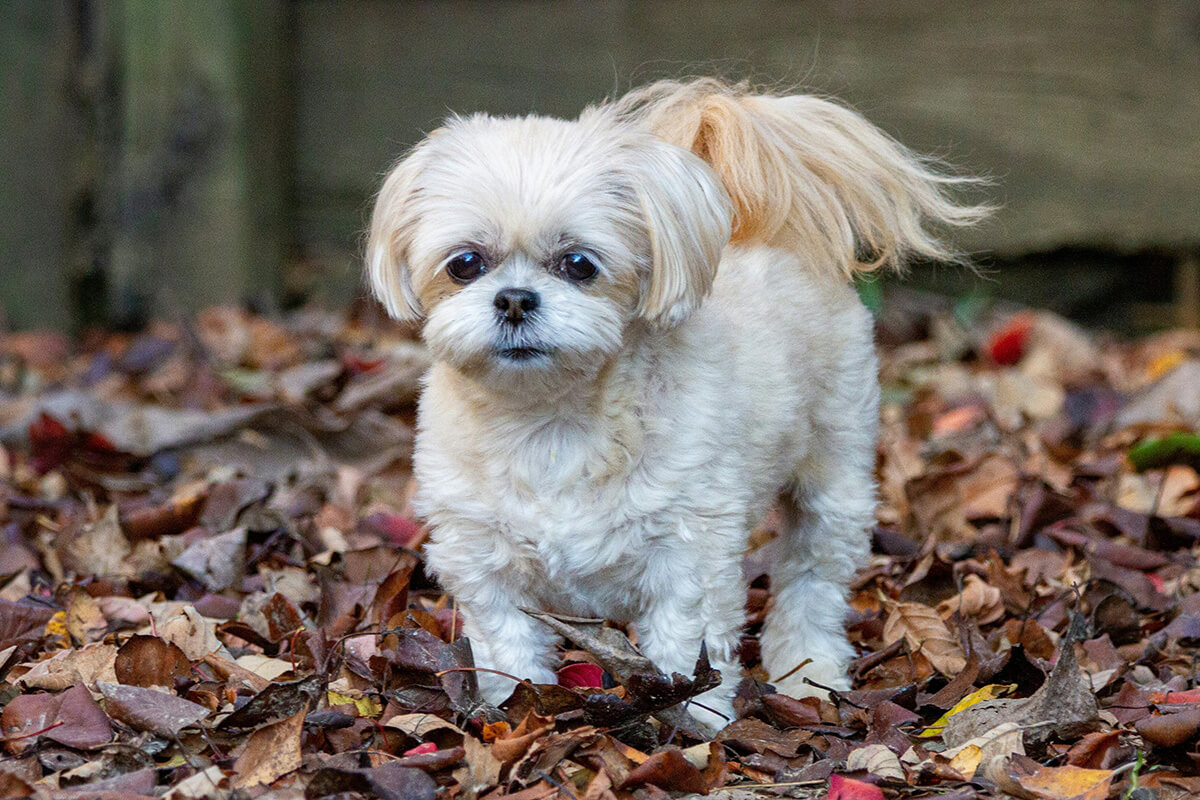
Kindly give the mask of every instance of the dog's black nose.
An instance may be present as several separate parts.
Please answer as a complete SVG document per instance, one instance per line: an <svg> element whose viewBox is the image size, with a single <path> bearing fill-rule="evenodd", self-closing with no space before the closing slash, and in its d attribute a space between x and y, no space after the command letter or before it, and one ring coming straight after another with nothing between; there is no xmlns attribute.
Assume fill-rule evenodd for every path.
<svg viewBox="0 0 1200 800"><path fill-rule="evenodd" d="M500 291L495 296L494 305L506 317L508 322L514 325L520 323L526 314L537 308L540 302L538 296L535 292L525 289L506 288Z"/></svg>

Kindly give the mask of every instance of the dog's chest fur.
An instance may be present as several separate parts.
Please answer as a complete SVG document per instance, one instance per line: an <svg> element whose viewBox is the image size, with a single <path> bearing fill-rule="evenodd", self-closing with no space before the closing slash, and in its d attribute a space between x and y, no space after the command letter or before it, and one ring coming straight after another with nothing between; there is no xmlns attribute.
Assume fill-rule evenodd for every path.
<svg viewBox="0 0 1200 800"><path fill-rule="evenodd" d="M494 580L496 560L502 560L504 578L520 586L532 604L570 614L636 619L650 593L662 590L666 571L697 560L714 547L739 549L741 542L728 531L745 529L749 508L767 506L760 497L778 476L746 476L747 464L738 451L713 438L710 415L741 401L736 397L717 398L718 386L680 390L673 378L649 366L633 379L641 383L641 392L620 391L576 415L558 413L536 420L523 413L510 419L492 407L477 416L449 375L432 374L425 404L445 410L452 392L459 412L451 423L442 415L423 421L416 456L417 475L422 488L421 509L435 526L435 559L446 579L470 581L485 561ZM746 493L731 497L729 487L743 487Z"/></svg>

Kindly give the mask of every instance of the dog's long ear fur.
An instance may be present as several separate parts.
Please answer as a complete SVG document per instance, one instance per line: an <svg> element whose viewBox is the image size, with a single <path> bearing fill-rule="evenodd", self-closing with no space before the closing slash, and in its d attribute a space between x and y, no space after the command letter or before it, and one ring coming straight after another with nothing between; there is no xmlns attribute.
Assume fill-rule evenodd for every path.
<svg viewBox="0 0 1200 800"><path fill-rule="evenodd" d="M421 148L419 146L392 168L385 179L376 199L368 236L365 255L367 279L372 290L391 316L400 321L416 321L424 314L412 285L408 251L416 220L411 208L415 182L421 167Z"/></svg>
<svg viewBox="0 0 1200 800"><path fill-rule="evenodd" d="M732 220L732 205L716 174L698 158L681 148L649 138L636 152L636 169L641 175L636 190L645 220L651 255L651 268L643 283L637 311L638 315L654 323L671 326L688 317L701 303L711 289L723 247L729 242Z"/></svg>
<svg viewBox="0 0 1200 800"><path fill-rule="evenodd" d="M947 174L905 148L858 114L833 102L812 96L775 96L751 93L745 85L731 85L713 78L688 82L662 81L633 91L608 107L618 117L637 122L664 140L691 150L715 169L732 199L735 213L732 241L766 244L808 254L816 271L845 277L887 266L900 267L908 256L956 261L957 253L927 228L927 224L965 226L978 220L991 209L957 203L946 191L956 185L975 181Z"/></svg>

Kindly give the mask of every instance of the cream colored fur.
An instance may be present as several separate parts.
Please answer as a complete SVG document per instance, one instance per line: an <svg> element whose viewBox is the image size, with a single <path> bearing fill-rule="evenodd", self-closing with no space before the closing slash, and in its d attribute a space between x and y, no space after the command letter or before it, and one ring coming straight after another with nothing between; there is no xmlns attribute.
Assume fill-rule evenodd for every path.
<svg viewBox="0 0 1200 800"><path fill-rule="evenodd" d="M424 336L435 358L420 405L415 461L419 510L433 526L428 563L461 604L478 666L552 683L554 635L519 611L523 606L634 622L644 652L665 670L691 673L703 641L725 680L692 710L710 723L731 719L744 596L741 560L749 532L774 502L784 508L783 554L771 578L776 603L764 633L763 659L781 691L799 696L819 691L803 680L845 689L852 650L843 631L846 587L868 550L878 392L871 320L846 277L915 254L938 258L951 255L926 223L966 224L982 213L948 198L945 178L851 111L819 98L755 96L743 88L705 80L652 85L570 121L541 118L454 117L394 167L377 199L367 251L368 277L375 292L394 316L425 319ZM494 303L503 288L536 292L540 303L520 325L507 324ZM594 280L573 284L554 271L565 252L583 253L600 269ZM446 265L465 252L480 253L490 268L463 286L447 278ZM488 700L502 701L513 682L487 672L480 680ZM505 356L513 347L536 353L520 360Z"/></svg>

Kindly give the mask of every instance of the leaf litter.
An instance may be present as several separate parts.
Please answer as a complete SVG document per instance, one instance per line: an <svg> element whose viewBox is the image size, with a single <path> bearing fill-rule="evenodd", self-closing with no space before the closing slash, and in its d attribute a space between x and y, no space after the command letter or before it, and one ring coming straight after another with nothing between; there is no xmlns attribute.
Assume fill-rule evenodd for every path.
<svg viewBox="0 0 1200 800"><path fill-rule="evenodd" d="M1121 342L1041 312L988 312L965 322L938 300L899 294L880 320L883 408L878 463L881 499L871 558L851 587L852 689L818 700L777 695L760 666L757 639L770 599L772 516L752 537L737 719L718 732L693 721L686 705L720 679L700 652L692 675L664 675L636 649L636 631L611 623L530 613L565 637L556 685L519 681L498 709L482 703L456 603L425 572L420 554L427 531L412 513L411 449L417 392L429 358L408 329L385 322L368 306L337 314L309 309L273 319L222 307L136 334L91 332L76 342L38 331L0 337L0 795L41 797L327 797L657 800L669 794L819 798L1179 798L1200 796L1200 567L1199 397L1200 333L1181 331Z"/></svg>

